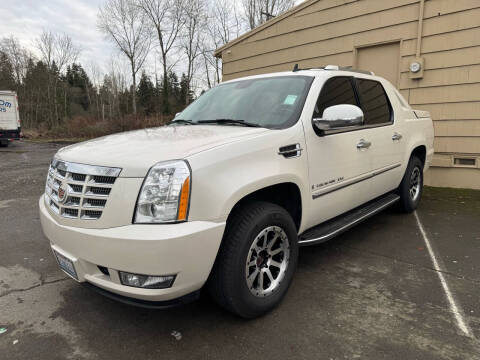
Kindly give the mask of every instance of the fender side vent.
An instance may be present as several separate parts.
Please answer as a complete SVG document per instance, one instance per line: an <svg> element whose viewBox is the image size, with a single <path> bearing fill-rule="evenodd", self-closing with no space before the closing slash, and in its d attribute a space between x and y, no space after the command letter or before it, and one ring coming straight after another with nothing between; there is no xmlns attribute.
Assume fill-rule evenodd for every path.
<svg viewBox="0 0 480 360"><path fill-rule="evenodd" d="M299 143L295 144L293 144L280 147L279 150L278 154L283 156L286 158L292 158L301 156L301 153L303 149L301 148Z"/></svg>

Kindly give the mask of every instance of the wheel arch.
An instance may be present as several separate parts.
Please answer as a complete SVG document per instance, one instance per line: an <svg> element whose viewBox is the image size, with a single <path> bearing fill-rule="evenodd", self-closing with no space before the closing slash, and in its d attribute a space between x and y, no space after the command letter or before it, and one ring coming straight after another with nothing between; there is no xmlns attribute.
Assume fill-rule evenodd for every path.
<svg viewBox="0 0 480 360"><path fill-rule="evenodd" d="M296 182L290 181L284 181L260 187L248 192L244 192L241 196L237 196L235 201L232 201L229 207L227 221L227 225L232 217L244 204L255 201L264 201L273 203L282 207L291 215L298 231L300 229L303 212L303 205L301 187Z"/></svg>
<svg viewBox="0 0 480 360"><path fill-rule="evenodd" d="M409 159L410 159L414 156L418 157L421 161L424 168L425 167L427 151L426 146L422 144L423 145L418 145L412 149Z"/></svg>

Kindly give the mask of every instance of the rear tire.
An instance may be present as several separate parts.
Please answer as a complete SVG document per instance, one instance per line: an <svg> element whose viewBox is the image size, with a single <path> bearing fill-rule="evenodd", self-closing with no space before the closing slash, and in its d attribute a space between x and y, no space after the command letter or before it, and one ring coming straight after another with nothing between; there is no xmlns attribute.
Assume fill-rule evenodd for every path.
<svg viewBox="0 0 480 360"><path fill-rule="evenodd" d="M290 285L297 265L298 255L298 243L296 226L288 212L280 206L265 202L254 202L245 205L234 213L229 220L217 258L208 283L208 289L213 299L222 307L244 318L254 318L262 315L271 310L279 304L285 295Z"/></svg>
<svg viewBox="0 0 480 360"><path fill-rule="evenodd" d="M423 162L417 157L412 155L403 178L398 190L400 197L399 205L401 211L408 213L413 212L418 206L420 202L423 190Z"/></svg>

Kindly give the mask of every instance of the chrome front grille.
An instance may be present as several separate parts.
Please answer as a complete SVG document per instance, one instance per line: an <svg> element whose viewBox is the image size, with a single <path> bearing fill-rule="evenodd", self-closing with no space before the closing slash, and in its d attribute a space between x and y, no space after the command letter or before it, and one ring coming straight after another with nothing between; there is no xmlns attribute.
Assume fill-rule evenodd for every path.
<svg viewBox="0 0 480 360"><path fill-rule="evenodd" d="M89 220L96 220L101 217L111 191L117 177L119 176L121 169L117 168L87 165L62 161L54 159L51 164L48 173L45 192L46 193L45 200L48 206L56 213L65 218Z"/></svg>

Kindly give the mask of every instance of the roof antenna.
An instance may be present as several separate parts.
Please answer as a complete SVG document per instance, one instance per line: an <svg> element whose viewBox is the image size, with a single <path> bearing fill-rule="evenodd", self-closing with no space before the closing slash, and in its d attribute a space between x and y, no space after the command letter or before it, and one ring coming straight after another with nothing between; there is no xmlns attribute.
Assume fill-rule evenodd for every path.
<svg viewBox="0 0 480 360"><path fill-rule="evenodd" d="M300 70L297 62L294 66L293 71L294 72L296 72Z"/></svg>

